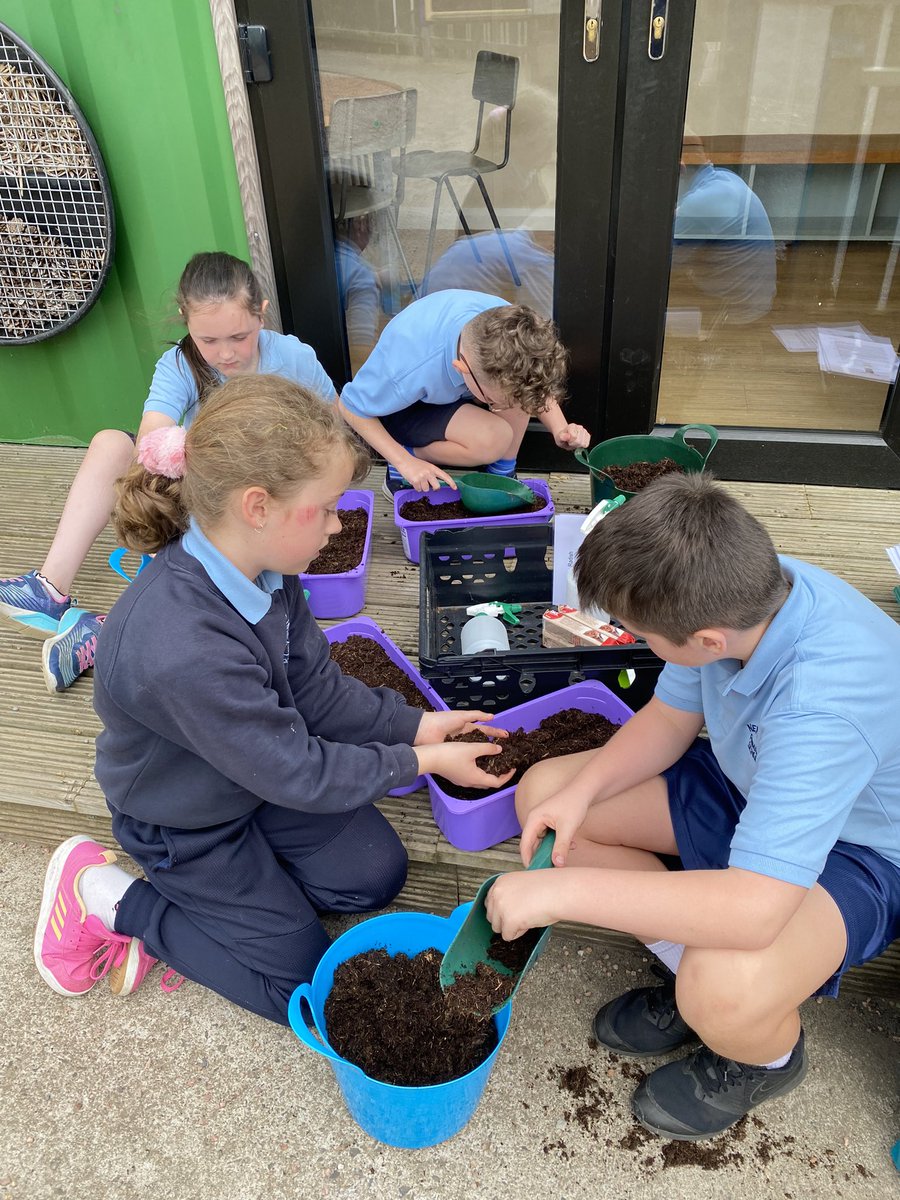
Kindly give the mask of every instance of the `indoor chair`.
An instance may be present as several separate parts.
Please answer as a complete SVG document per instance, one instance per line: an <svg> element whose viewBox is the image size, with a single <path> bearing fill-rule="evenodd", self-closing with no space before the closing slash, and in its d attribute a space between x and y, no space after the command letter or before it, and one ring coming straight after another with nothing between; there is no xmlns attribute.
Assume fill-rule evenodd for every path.
<svg viewBox="0 0 900 1200"><path fill-rule="evenodd" d="M519 61L516 57L482 49L477 54L471 95L479 102L474 145L471 151L459 150L423 150L411 152L393 166L402 179L432 179L436 186L423 275L426 281L430 270L443 187L447 188L456 210L460 224L466 236L471 238L471 231L451 182L452 177L466 176L474 179L480 191L494 228L499 235L514 284L520 286L519 278L482 176L503 169L509 161L512 112L516 101ZM485 105L505 110L504 152L500 162L478 155L483 125ZM480 262L477 246L471 241L473 255Z"/></svg>
<svg viewBox="0 0 900 1200"><path fill-rule="evenodd" d="M340 98L333 102L327 131L328 145L328 166L331 179L333 215L336 223L373 213L383 212L414 298L418 292L401 243L397 226L397 213L403 197L403 166L407 143L415 134L417 92L414 88L371 96ZM396 184L392 167L393 151L398 151Z"/></svg>

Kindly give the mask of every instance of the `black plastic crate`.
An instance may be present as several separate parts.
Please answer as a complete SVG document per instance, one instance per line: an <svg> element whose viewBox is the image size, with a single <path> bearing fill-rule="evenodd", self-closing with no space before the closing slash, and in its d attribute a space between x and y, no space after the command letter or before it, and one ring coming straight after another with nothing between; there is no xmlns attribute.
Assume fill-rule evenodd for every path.
<svg viewBox="0 0 900 1200"><path fill-rule="evenodd" d="M419 660L423 676L451 707L500 711L587 678L601 681L634 710L649 700L663 663L642 640L628 646L553 648L542 647L542 614L552 606L552 528L546 525L501 526L448 530L425 534L421 539ZM519 626L506 625L511 649L464 657L460 652L460 629L468 619L467 606L496 600L523 604ZM625 689L620 685L619 674L625 667L636 670L635 682Z"/></svg>

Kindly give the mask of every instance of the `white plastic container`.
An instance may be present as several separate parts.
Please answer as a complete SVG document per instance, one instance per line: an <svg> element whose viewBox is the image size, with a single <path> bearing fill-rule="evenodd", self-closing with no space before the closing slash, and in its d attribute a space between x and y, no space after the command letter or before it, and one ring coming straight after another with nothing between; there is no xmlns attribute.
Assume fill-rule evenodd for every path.
<svg viewBox="0 0 900 1200"><path fill-rule="evenodd" d="M495 617L480 613L467 621L460 629L461 653L465 655L473 655L487 651L509 651L508 633L503 622Z"/></svg>

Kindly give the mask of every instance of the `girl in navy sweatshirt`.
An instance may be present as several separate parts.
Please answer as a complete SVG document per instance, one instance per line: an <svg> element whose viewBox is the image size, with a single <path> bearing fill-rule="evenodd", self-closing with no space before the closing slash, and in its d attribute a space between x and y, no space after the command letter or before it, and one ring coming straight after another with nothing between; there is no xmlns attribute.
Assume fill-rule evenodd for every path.
<svg viewBox="0 0 900 1200"><path fill-rule="evenodd" d="M369 688L339 671L304 598L298 577L340 527L336 501L368 465L358 442L332 406L295 384L271 374L228 380L206 403L189 429L166 427L141 440L136 464L120 483L114 525L126 546L157 555L113 607L98 640L93 698L104 728L97 740L96 774L112 813L114 836L147 876L139 881L112 864L115 854L85 837L70 838L51 857L35 939L35 963L46 982L63 995L82 995L108 972L116 994L133 992L157 959L261 1016L286 1024L287 1002L298 981L309 980L329 941L318 914L369 911L388 905L405 883L407 860L400 839L372 803L426 771L435 771L464 786L498 786L474 761L500 748L443 740L491 717L481 713L421 713L388 688Z"/></svg>

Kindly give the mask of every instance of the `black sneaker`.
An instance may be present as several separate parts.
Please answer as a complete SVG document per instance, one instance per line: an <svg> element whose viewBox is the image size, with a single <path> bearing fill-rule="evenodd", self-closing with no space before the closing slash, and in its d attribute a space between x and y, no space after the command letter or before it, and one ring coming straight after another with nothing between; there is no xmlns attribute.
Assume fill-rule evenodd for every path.
<svg viewBox="0 0 900 1200"><path fill-rule="evenodd" d="M683 1060L665 1065L652 1072L638 1087L632 1099L632 1111L639 1122L653 1133L675 1140L696 1141L715 1136L730 1127L761 1103L788 1093L804 1079L808 1068L803 1031L786 1066L774 1069L744 1064L719 1056L704 1045Z"/></svg>
<svg viewBox="0 0 900 1200"><path fill-rule="evenodd" d="M634 989L601 1007L596 1014L593 1023L594 1035L601 1044L617 1053L638 1057L649 1057L667 1053L699 1039L679 1015L676 1004L674 974L661 964L653 964L650 970L662 980L662 985Z"/></svg>
<svg viewBox="0 0 900 1200"><path fill-rule="evenodd" d="M383 494L387 499L392 500L397 492L411 488L411 484L401 477L396 476L392 476L390 468L386 468L385 477L382 487Z"/></svg>

